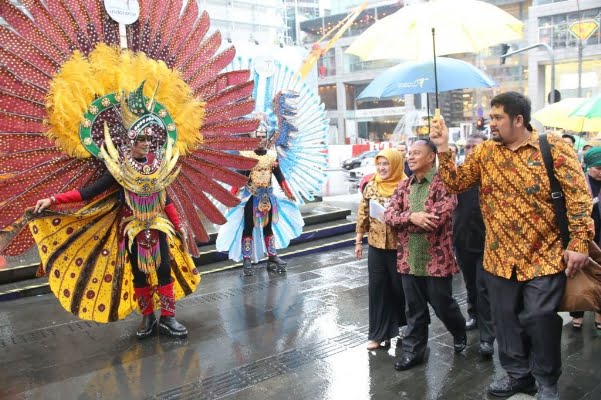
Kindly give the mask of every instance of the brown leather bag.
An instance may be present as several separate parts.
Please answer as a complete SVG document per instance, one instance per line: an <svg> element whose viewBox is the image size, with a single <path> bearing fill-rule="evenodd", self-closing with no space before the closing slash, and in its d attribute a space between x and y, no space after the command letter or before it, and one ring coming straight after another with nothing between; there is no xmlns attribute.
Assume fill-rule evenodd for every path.
<svg viewBox="0 0 601 400"><path fill-rule="evenodd" d="M572 277L567 278L564 294L559 311L592 311L601 312L601 250L595 242L589 241L589 258L588 262L584 268ZM555 206L556 218L559 228L563 246L566 248L569 242L569 233L565 202L561 186L554 174L552 157L546 135L540 135L539 140L541 153L551 185L551 197Z"/></svg>
<svg viewBox="0 0 601 400"><path fill-rule="evenodd" d="M601 250L597 244L592 241L589 244L589 261L583 269L575 274L575 276L567 278L564 293L560 307L560 311L592 311L601 312Z"/></svg>

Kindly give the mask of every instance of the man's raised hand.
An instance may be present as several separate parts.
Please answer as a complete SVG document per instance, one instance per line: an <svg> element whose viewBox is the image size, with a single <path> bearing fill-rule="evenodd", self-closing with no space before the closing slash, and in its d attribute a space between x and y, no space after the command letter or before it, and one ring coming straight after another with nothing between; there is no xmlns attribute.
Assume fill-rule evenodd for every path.
<svg viewBox="0 0 601 400"><path fill-rule="evenodd" d="M449 151L449 145L448 147L449 137L449 132L443 117L440 117L432 120L430 124L430 140L436 145L439 152L444 152Z"/></svg>

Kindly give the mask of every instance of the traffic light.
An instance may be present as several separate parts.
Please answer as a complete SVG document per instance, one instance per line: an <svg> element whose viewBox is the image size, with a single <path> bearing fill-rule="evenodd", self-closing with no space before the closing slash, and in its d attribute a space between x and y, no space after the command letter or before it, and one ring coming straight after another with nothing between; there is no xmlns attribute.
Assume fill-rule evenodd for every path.
<svg viewBox="0 0 601 400"><path fill-rule="evenodd" d="M508 53L510 49L510 45L505 43L503 43L499 46L501 46L501 51L500 64L503 65L505 64L506 59L507 58L503 56Z"/></svg>

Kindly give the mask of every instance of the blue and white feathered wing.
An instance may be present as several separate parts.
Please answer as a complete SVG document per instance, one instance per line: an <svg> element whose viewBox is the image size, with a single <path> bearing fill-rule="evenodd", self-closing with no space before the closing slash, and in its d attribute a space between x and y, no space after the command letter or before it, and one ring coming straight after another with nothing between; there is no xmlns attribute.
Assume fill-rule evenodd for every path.
<svg viewBox="0 0 601 400"><path fill-rule="evenodd" d="M303 204L305 200L314 200L314 193L319 193L326 176L327 159L328 123L324 106L315 90L308 86L297 73L289 67L273 60L240 58L238 57L229 65L233 69L238 69L244 66L252 71L251 77L255 82L253 97L255 101L255 114L265 114L269 136L278 134L275 144L278 162L284 176L299 203Z"/></svg>

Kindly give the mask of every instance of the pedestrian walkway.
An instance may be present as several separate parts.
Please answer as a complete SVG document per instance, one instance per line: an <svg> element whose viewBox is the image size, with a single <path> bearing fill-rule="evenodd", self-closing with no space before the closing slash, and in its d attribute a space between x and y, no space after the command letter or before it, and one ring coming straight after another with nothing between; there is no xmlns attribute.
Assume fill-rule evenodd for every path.
<svg viewBox="0 0 601 400"><path fill-rule="evenodd" d="M497 359L486 361L479 358L476 332L469 332L468 350L458 355L453 352L452 338L436 317L431 321L428 362L404 373L393 370L396 348L369 353L365 348L367 340L367 262L354 260L352 248L289 259L289 273L284 275L272 274L261 268L254 277L242 278L240 269L205 275L197 292L178 303L178 318L189 328L189 338L183 341L157 336L140 342L132 336L140 317L133 315L121 322L104 325L77 320L64 311L51 294L0 303L0 399L273 399L446 399L485 399L489 380L503 373ZM560 382L562 399L601 399L601 338L596 337L587 318L583 332L576 332L566 324L562 343L565 362ZM454 286L459 302L465 312L465 293L458 277ZM514 396L525 400L530 396Z"/></svg>

